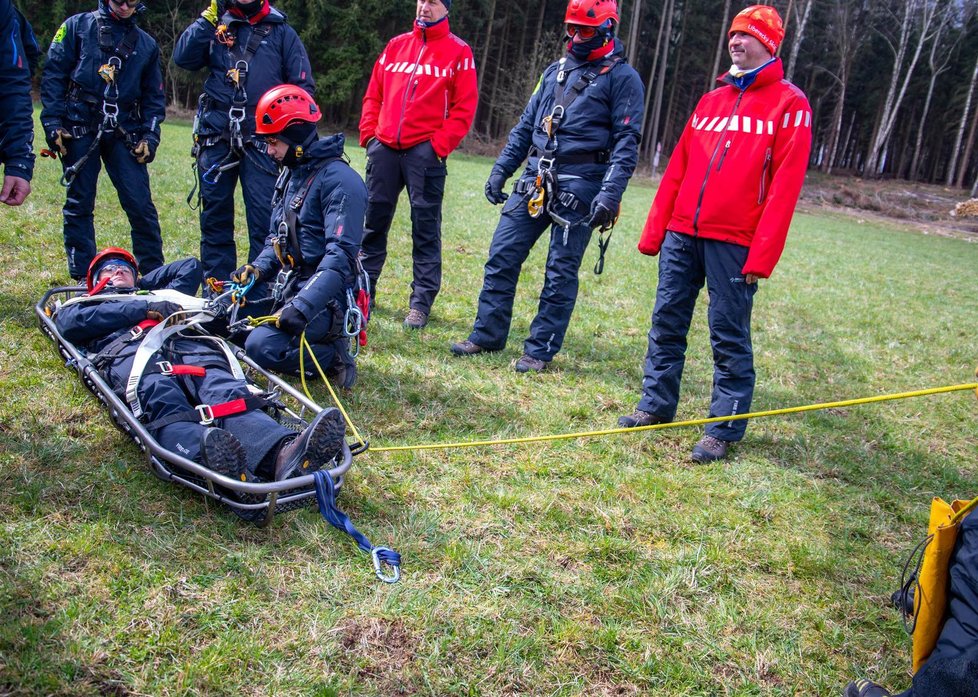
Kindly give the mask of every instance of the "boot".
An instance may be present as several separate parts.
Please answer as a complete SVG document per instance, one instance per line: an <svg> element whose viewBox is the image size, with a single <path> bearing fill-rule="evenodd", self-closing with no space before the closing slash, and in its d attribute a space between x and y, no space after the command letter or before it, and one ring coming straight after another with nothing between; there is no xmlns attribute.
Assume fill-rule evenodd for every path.
<svg viewBox="0 0 978 697"><path fill-rule="evenodd" d="M320 469L341 452L345 434L345 421L338 409L331 407L320 412L303 432L282 446L276 458L275 471L275 482L297 476L303 476Z"/></svg>
<svg viewBox="0 0 978 697"><path fill-rule="evenodd" d="M246 482L254 480L247 468L247 453L242 443L232 434L226 430L214 427L207 430L202 438L201 447L202 464L209 469L219 474Z"/></svg>

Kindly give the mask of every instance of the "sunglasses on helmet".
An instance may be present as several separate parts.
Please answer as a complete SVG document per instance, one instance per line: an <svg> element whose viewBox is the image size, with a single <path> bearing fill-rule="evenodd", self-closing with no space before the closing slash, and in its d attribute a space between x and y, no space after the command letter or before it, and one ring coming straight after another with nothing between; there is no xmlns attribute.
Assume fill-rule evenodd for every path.
<svg viewBox="0 0 978 697"><path fill-rule="evenodd" d="M597 33L597 27L573 24L568 24L566 27L566 31L568 38L573 38L575 35L580 36L581 39L588 40L594 37Z"/></svg>
<svg viewBox="0 0 978 697"><path fill-rule="evenodd" d="M264 142L269 146L275 146L279 143L279 138L272 136L264 136Z"/></svg>

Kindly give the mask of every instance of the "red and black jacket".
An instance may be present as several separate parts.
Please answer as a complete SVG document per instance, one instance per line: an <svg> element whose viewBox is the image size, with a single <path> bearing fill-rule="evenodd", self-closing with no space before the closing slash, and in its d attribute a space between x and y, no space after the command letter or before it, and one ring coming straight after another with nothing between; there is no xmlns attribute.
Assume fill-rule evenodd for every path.
<svg viewBox="0 0 978 697"><path fill-rule="evenodd" d="M393 38L377 60L364 98L360 124L359 141L362 147L373 137L395 149L406 149L425 141L431 141L435 154L446 158L458 145L470 129L478 104L476 71L472 51L467 44L450 32L448 19L427 28L415 24L413 31Z"/></svg>
<svg viewBox="0 0 978 697"><path fill-rule="evenodd" d="M657 255L667 230L749 247L749 254L741 273L769 277L782 254L789 225L805 177L811 146L811 109L803 91L785 80L780 58L761 70L745 91L737 88L727 73L718 79L726 84L703 96L687 124L663 176L643 230L638 247L643 254Z"/></svg>

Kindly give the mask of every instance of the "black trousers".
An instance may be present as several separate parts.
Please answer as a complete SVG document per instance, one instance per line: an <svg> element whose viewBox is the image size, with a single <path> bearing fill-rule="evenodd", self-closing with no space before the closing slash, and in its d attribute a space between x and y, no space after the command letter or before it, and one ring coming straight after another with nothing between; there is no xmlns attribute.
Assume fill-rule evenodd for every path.
<svg viewBox="0 0 978 697"><path fill-rule="evenodd" d="M400 193L406 186L411 207L413 276L409 306L428 314L440 289L442 276L441 257L441 211L447 173L446 162L437 156L428 141L404 150L396 150L374 139L367 149L366 183L368 190L368 204L366 212L361 257L362 264L370 279L374 297L380 276L387 257L388 235Z"/></svg>

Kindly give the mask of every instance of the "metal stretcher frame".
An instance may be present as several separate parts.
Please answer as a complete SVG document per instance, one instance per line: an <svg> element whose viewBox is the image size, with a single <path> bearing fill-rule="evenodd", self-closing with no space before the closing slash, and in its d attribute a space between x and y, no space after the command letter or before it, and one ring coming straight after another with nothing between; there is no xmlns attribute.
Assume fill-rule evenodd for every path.
<svg viewBox="0 0 978 697"><path fill-rule="evenodd" d="M120 399L86 356L61 335L48 311L54 301L69 298L85 292L84 287L64 286L49 289L35 307L41 331L53 341L60 356L75 370L85 386L102 402L114 424L135 442L147 457L151 471L162 480L174 482L191 489L228 507L240 517L262 527L270 524L276 512L284 512L316 503L315 475L310 474L277 482L249 483L226 477L161 446L133 413L126 402ZM246 374L249 382L266 391L273 391L298 403L297 411L285 405L285 414L304 422L303 413L317 414L322 408L281 378L263 369L248 357L243 350L232 345L232 351L236 358L247 367ZM337 490L342 486L343 480L351 465L353 454L345 440L341 453L334 461L336 465L327 471ZM245 502L228 496L228 490L247 498ZM256 374L267 383L263 387L255 382Z"/></svg>

